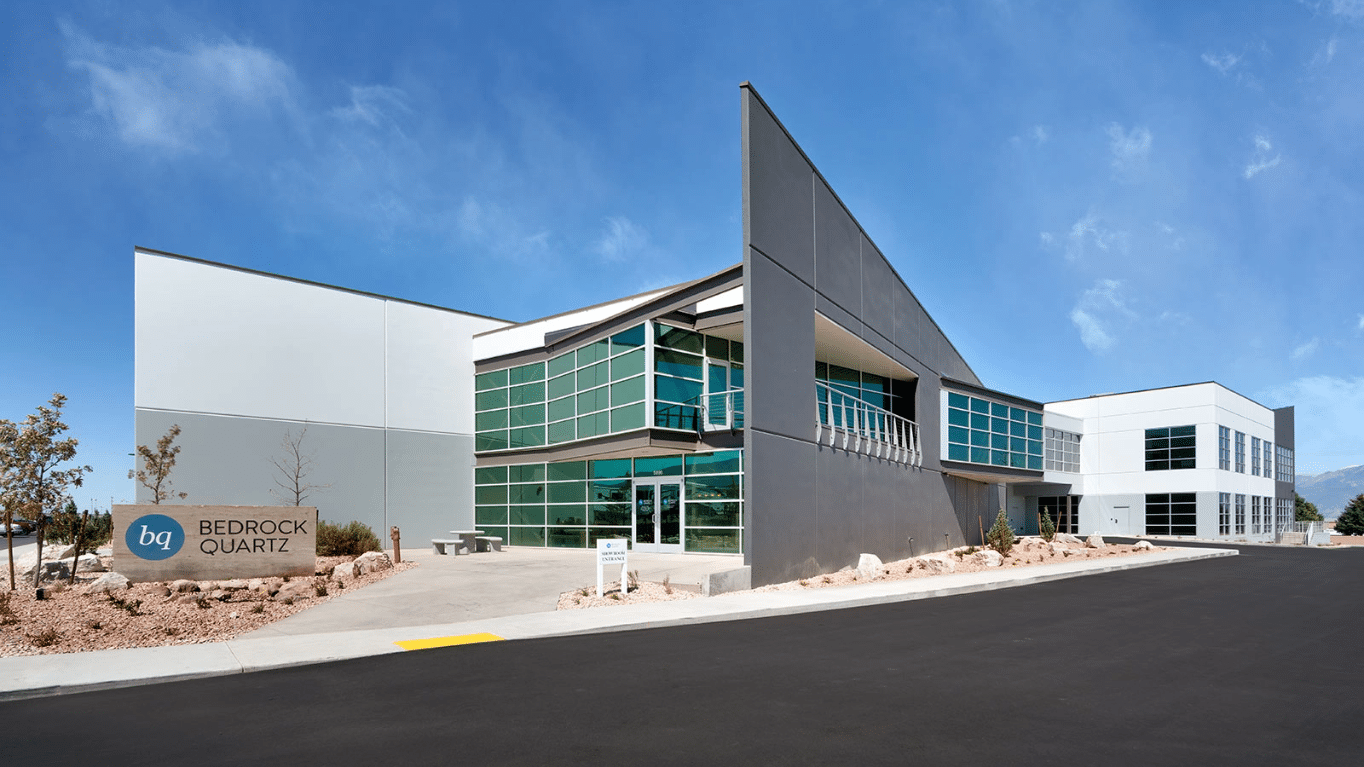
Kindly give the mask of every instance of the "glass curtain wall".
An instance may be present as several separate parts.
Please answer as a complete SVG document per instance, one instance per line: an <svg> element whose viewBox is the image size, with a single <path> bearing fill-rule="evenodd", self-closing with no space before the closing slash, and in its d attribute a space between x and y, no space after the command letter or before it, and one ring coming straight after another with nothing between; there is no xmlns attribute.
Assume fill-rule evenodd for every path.
<svg viewBox="0 0 1364 767"><path fill-rule="evenodd" d="M500 536L511 545L581 548L595 546L598 538L633 538L631 498L634 478L676 477L683 484L683 545L687 552L741 553L743 516L742 450L601 460L525 464L503 467L475 468L475 524L488 535Z"/></svg>
<svg viewBox="0 0 1364 767"><path fill-rule="evenodd" d="M948 460L1032 470L1043 470L1043 443L1042 412L954 392L948 392Z"/></svg>
<svg viewBox="0 0 1364 767"><path fill-rule="evenodd" d="M742 343L656 323L654 327L654 427L696 432L700 426L699 421L703 395L743 389L744 350ZM741 411L736 414L736 427L742 426L742 398L736 403Z"/></svg>

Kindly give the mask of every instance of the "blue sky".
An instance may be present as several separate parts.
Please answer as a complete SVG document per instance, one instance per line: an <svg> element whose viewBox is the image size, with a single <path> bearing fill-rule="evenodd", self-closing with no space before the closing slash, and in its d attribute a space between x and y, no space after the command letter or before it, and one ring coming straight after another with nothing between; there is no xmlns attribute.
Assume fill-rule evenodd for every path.
<svg viewBox="0 0 1364 767"><path fill-rule="evenodd" d="M988 386L1043 401L1214 379L1267 405L1296 404L1299 472L1364 463L1364 97L1364 2L1046 3L229 3L8 2L0 12L4 99L0 99L0 292L6 331L0 349L0 415L17 421L57 390L70 396L67 418L95 472L75 496L81 504L131 498L134 244L519 321L707 274L741 259L738 83L751 80Z"/></svg>

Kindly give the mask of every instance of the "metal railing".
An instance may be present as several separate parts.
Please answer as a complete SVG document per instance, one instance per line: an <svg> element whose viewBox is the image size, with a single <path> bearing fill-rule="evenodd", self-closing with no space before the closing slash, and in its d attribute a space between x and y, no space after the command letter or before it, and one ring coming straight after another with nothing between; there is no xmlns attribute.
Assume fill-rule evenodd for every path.
<svg viewBox="0 0 1364 767"><path fill-rule="evenodd" d="M708 394L701 397L700 431L738 430L744 428L744 389L737 389L721 393Z"/></svg>
<svg viewBox="0 0 1364 767"><path fill-rule="evenodd" d="M922 452L918 425L914 422L838 390L821 381L816 381L817 394L815 426L818 442L916 467L922 466Z"/></svg>

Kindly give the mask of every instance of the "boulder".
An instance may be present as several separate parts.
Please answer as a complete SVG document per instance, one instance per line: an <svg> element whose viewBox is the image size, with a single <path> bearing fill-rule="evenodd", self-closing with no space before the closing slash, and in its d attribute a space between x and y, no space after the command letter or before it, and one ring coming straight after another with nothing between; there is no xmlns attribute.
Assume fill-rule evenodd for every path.
<svg viewBox="0 0 1364 767"><path fill-rule="evenodd" d="M884 565L881 559L875 555L867 553L862 553L859 558L856 570L859 578L866 580L873 580L880 576L884 573Z"/></svg>
<svg viewBox="0 0 1364 767"><path fill-rule="evenodd" d="M82 554L77 561L77 573L96 572L103 572L107 570L100 558L93 554Z"/></svg>
<svg viewBox="0 0 1364 767"><path fill-rule="evenodd" d="M191 580L182 579L173 581L170 585L170 589L174 592L179 593L187 593L198 592L200 588L197 582Z"/></svg>
<svg viewBox="0 0 1364 767"><path fill-rule="evenodd" d="M1053 554L1064 554L1068 548L1064 543L1058 542L1053 542L1048 545L1048 547Z"/></svg>
<svg viewBox="0 0 1364 767"><path fill-rule="evenodd" d="M1106 547L1106 544L1102 536L1097 533L1093 533L1085 542L1085 546L1090 548L1101 549Z"/></svg>
<svg viewBox="0 0 1364 767"><path fill-rule="evenodd" d="M217 588L226 591L230 591L243 590L248 588L248 581L243 579L234 579L230 580L220 581L215 584Z"/></svg>
<svg viewBox="0 0 1364 767"><path fill-rule="evenodd" d="M359 566L354 562L344 562L335 566L330 576L330 579L339 581L345 578L353 578L358 576L359 572Z"/></svg>
<svg viewBox="0 0 1364 767"><path fill-rule="evenodd" d="M40 581L45 583L50 582L67 580L70 576L69 562L59 560L57 561L44 561L42 569L42 573Z"/></svg>
<svg viewBox="0 0 1364 767"><path fill-rule="evenodd" d="M1141 540L1133 547L1137 550L1150 550L1154 548L1151 542L1146 540Z"/></svg>
<svg viewBox="0 0 1364 767"><path fill-rule="evenodd" d="M1055 537L1056 541L1064 544L1077 545L1082 543L1081 539L1074 535L1066 533L1058 533Z"/></svg>
<svg viewBox="0 0 1364 767"><path fill-rule="evenodd" d="M116 572L106 572L93 582L87 588L87 593L92 594L123 590L130 588L130 582L128 578Z"/></svg>
<svg viewBox="0 0 1364 767"><path fill-rule="evenodd" d="M920 560L928 571L934 574L945 574L955 572L956 567L956 563L950 559L932 558L925 558Z"/></svg>
<svg viewBox="0 0 1364 767"><path fill-rule="evenodd" d="M281 586L274 596L274 600L281 601L288 599L295 600L312 597L316 594L313 584L310 580L292 580L281 585Z"/></svg>
<svg viewBox="0 0 1364 767"><path fill-rule="evenodd" d="M43 557L44 561L59 559L70 559L75 552L75 546L71 544L53 544L49 543L44 546L43 551Z"/></svg>
<svg viewBox="0 0 1364 767"><path fill-rule="evenodd" d="M976 562L984 565L987 567L997 567L1003 564L1003 556L990 548L978 551L972 555L972 559Z"/></svg>
<svg viewBox="0 0 1364 767"><path fill-rule="evenodd" d="M377 551L375 552L367 552L359 556L354 562L357 569L357 574L361 575L393 568L393 564L388 555L384 552Z"/></svg>

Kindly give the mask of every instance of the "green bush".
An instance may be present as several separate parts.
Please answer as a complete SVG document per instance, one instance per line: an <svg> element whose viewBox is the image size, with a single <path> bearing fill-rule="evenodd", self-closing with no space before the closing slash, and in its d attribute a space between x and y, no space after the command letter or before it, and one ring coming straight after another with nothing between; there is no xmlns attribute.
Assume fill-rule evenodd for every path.
<svg viewBox="0 0 1364 767"><path fill-rule="evenodd" d="M61 544L74 544L81 522L81 515L70 510L55 513L47 526L45 536L46 540ZM82 540L82 548L86 551L91 551L109 543L112 535L112 522L111 515L107 513L95 513L88 516Z"/></svg>
<svg viewBox="0 0 1364 767"><path fill-rule="evenodd" d="M1004 509L1000 509L994 523L986 534L988 545L1003 556L1008 556L1015 541L1015 536Z"/></svg>
<svg viewBox="0 0 1364 767"><path fill-rule="evenodd" d="M1057 531L1056 526L1048 512L1043 511L1041 515L1040 526L1040 534L1043 539L1049 542L1053 540Z"/></svg>
<svg viewBox="0 0 1364 767"><path fill-rule="evenodd" d="M371 551L381 551L382 547L377 537L370 527L354 520L343 526L319 520L317 527L316 552L318 556L356 556Z"/></svg>

